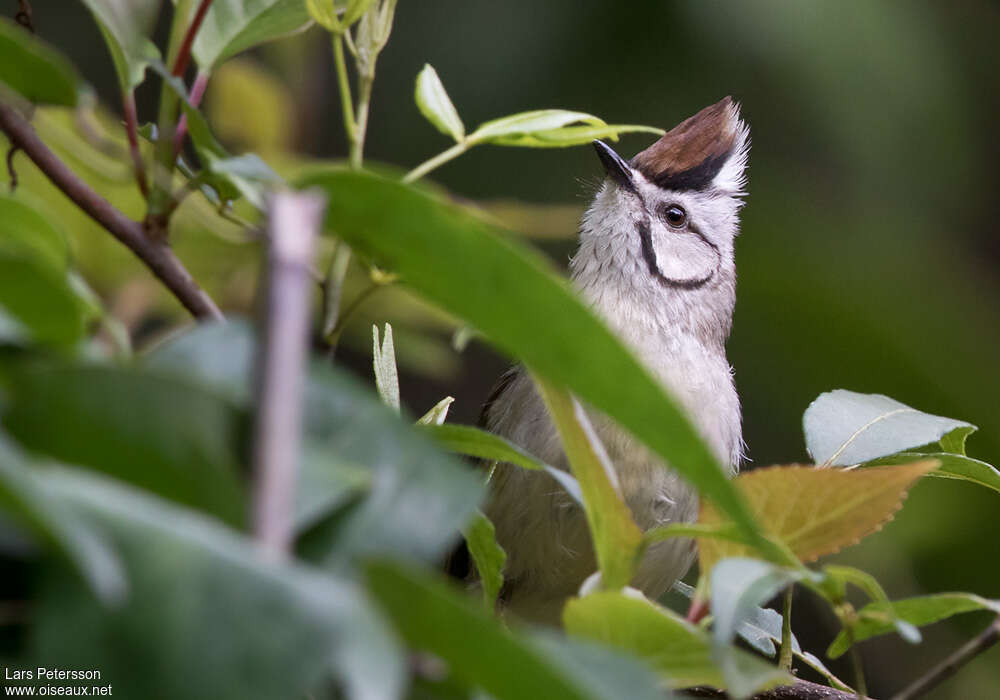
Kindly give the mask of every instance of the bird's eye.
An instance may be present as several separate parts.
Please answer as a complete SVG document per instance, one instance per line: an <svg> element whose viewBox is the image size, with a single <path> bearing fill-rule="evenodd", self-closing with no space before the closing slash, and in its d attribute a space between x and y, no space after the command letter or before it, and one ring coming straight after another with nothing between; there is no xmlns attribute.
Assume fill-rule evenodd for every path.
<svg viewBox="0 0 1000 700"><path fill-rule="evenodd" d="M677 205L670 205L664 209L663 216L666 222L673 227L678 228L684 225L687 220L687 213L683 208Z"/></svg>

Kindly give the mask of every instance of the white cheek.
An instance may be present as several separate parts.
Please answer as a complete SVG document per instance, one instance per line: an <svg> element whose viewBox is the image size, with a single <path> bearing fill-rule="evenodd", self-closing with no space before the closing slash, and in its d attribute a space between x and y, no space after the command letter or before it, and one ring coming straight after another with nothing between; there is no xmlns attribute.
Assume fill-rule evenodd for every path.
<svg viewBox="0 0 1000 700"><path fill-rule="evenodd" d="M712 276L721 263L718 251L697 235L689 232L679 232L657 226L652 229L651 236L652 247L660 275L673 282L692 282L706 279Z"/></svg>

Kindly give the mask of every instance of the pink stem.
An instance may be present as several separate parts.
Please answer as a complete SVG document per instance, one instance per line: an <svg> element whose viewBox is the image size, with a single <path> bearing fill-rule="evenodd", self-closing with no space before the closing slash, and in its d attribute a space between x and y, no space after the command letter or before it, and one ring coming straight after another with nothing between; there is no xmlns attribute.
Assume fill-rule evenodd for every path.
<svg viewBox="0 0 1000 700"><path fill-rule="evenodd" d="M137 110L133 91L129 91L123 95L123 112L130 152L135 172L136 179L140 190L144 197L148 197L149 191L145 170L145 165L140 150L138 138Z"/></svg>
<svg viewBox="0 0 1000 700"><path fill-rule="evenodd" d="M190 92L189 101L193 107L197 107L204 95L209 78L209 71L201 71L197 75ZM187 119L186 114L181 114L174 137L174 151L175 155L179 153L183 145L183 142L187 132Z"/></svg>

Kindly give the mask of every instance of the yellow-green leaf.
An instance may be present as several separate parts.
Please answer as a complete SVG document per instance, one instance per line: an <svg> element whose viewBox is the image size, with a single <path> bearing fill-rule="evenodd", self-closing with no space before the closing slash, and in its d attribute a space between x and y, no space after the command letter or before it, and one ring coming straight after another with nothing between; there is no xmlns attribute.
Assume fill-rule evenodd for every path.
<svg viewBox="0 0 1000 700"><path fill-rule="evenodd" d="M441 132L452 137L457 142L461 142L465 136L465 128L437 73L431 65L426 64L417 77L415 93L415 101L422 115L426 118Z"/></svg>
<svg viewBox="0 0 1000 700"><path fill-rule="evenodd" d="M907 464L848 470L797 465L758 469L741 475L733 481L745 498L757 520L773 538L783 543L801 560L810 561L855 543L883 526L899 508L908 490L915 481L938 466L937 460L924 460ZM709 572L716 562L725 557L755 556L755 552L741 544L715 539L700 542L700 563L703 572ZM710 502L703 501L698 523L718 526L724 519Z"/></svg>
<svg viewBox="0 0 1000 700"><path fill-rule="evenodd" d="M494 525L481 511L477 511L463 532L469 553L473 560L481 582L484 604L487 610L492 612L504 581L503 572L507 557L506 552L496 541Z"/></svg>
<svg viewBox="0 0 1000 700"><path fill-rule="evenodd" d="M645 661L657 671L666 685L677 688L696 686L726 687L722 670L713 656L712 644L706 633L668 610L641 597L618 592L605 591L570 600L562 613L567 634L600 642L610 646L628 651ZM792 681L791 677L756 657L736 649L732 649L735 665L757 690Z"/></svg>
<svg viewBox="0 0 1000 700"><path fill-rule="evenodd" d="M565 453L582 492L586 514L604 587L619 590L630 582L642 540L642 534L621 497L616 474L582 406L566 391L535 377L536 382L562 439Z"/></svg>

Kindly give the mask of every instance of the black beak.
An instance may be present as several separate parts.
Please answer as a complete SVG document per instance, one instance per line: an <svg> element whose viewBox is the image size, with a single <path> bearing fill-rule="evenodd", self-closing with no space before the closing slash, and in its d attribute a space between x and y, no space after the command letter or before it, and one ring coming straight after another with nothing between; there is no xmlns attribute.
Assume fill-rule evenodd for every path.
<svg viewBox="0 0 1000 700"><path fill-rule="evenodd" d="M634 183L632 179L630 166L609 146L605 142L598 140L594 140L593 145L603 165L608 176L610 177L622 188L633 192L636 191Z"/></svg>

